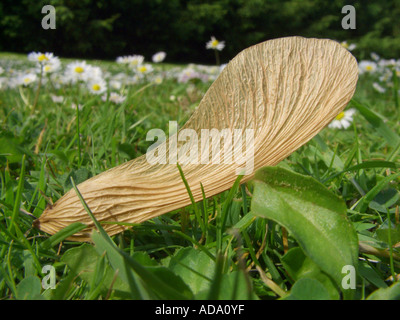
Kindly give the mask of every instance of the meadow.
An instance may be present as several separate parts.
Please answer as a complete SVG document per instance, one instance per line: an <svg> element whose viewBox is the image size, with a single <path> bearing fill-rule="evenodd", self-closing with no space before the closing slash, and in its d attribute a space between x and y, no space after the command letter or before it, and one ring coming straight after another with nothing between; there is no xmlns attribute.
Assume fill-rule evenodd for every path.
<svg viewBox="0 0 400 320"><path fill-rule="evenodd" d="M146 140L147 132L156 127L168 132L168 122L172 120L183 126L224 66L178 65L163 63L163 53L146 59L139 55L119 57L114 61L79 60L58 58L48 53L31 53L27 55L0 53L0 299L47 299L51 300L142 299L400 299L400 220L399 215L400 193L400 107L399 96L400 60L382 59L374 53L369 60L359 61L359 79L355 95L343 113L315 137L274 168L265 168L265 186L236 182L232 189L213 197L136 225L123 233L109 238L99 225L91 243L82 243L65 240L71 235L85 227L77 223L51 236L31 226L33 221L41 215L46 206L56 202L64 193L90 177L144 154L152 142ZM280 210L289 210L284 205L274 208L277 217L262 211L263 198L254 189L268 188L270 197L279 196L268 174L283 180L288 179L300 189L305 185L312 186L313 194L287 193L287 202L296 201L306 206L319 199L336 225L321 226L322 230L310 229L304 221L295 227L279 215ZM326 234L333 238L331 247L312 248ZM348 269L337 272L338 267L349 262L356 268L355 279ZM303 212L293 210L293 217L308 218ZM341 224L344 215L349 224ZM335 209L338 202L344 207ZM354 233L356 240L347 236Z"/></svg>

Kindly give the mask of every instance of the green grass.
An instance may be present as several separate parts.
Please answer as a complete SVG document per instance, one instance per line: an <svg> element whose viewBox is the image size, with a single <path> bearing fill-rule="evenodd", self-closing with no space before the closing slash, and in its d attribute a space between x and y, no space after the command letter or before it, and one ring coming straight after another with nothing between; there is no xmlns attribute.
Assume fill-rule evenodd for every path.
<svg viewBox="0 0 400 320"><path fill-rule="evenodd" d="M39 217L48 204L55 201L71 188L90 177L143 154L152 143L145 140L147 131L156 127L168 132L168 121L175 120L181 125L185 123L212 82L177 83L175 79L165 79L160 85L136 84L123 88L127 100L119 105L107 102L73 86L63 86L57 90L48 85L43 86L34 112L30 106L34 100L36 87L0 90L0 299L245 299L316 298L305 294L311 290L319 296L323 272L307 260L295 237L278 223L255 215L251 211L253 184L236 184L232 189L216 196L134 226L122 234L110 238L100 230L93 235L93 244L72 242L63 240L85 226L76 223L52 237L32 227L33 217ZM399 135L400 110L393 89L383 94L374 91L372 84L377 78L373 75L362 75L359 81L354 98L349 107L358 108L352 126L346 130L326 129L280 164L284 168L309 176L323 184L330 192L343 199L347 209L345 213L357 233L360 249L358 260L357 283L354 299L399 297L396 275L400 272L399 175L400 158ZM1 53L0 64L4 68L22 69L32 67L25 56ZM56 289L43 289L40 282L48 274L41 269L46 265L54 266L56 273ZM114 62L87 61L115 74L124 70ZM292 272L297 261L306 261L310 276ZM52 94L66 97L62 104L52 102ZM330 297L342 298L340 290L336 287ZM73 102L83 106L79 113L70 107ZM174 69L175 64L156 68Z"/></svg>

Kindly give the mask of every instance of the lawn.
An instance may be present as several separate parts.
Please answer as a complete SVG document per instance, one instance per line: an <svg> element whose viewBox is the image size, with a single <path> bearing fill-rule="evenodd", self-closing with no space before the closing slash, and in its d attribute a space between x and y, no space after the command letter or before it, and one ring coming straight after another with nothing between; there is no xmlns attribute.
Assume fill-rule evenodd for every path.
<svg viewBox="0 0 400 320"><path fill-rule="evenodd" d="M43 61L44 57L2 53L0 57L0 292L0 299L262 299L399 299L400 245L399 205L400 201L400 111L399 94L400 60L386 60L374 55L369 60L359 61L359 79L355 95L345 110L353 112L345 124L340 115L335 126L330 125L274 168L267 168L258 175L258 183L237 181L230 190L131 227L126 231L110 238L99 225L90 242L74 242L66 239L84 227L78 222L52 236L32 226L33 221L70 189L91 177L144 154L153 141L146 141L146 133L155 127L168 132L169 121L177 121L180 127L187 121L223 66L179 65L142 61L136 66L132 57L115 61L61 59L48 67L55 69L41 72L34 60ZM291 222L300 217L307 219L304 211L287 209L284 203L273 208L277 215L260 213L267 202L260 191L267 192L270 202L280 193L271 176L292 186L286 198L287 203L298 203L306 209L319 200L326 209L314 213L332 217L322 230L310 229L305 222L293 226ZM331 268L346 265L349 260L357 272L352 280L351 269L343 269L341 274ZM334 238L331 248L317 246L324 235ZM293 217L286 220L280 210L289 210ZM313 192L296 192L307 187Z"/></svg>

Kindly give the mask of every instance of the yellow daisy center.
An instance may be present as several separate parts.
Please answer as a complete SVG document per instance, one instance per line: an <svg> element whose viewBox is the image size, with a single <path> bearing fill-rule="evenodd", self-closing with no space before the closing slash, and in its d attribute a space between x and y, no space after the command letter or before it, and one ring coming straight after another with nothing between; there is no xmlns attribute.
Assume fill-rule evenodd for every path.
<svg viewBox="0 0 400 320"><path fill-rule="evenodd" d="M365 69L368 71L370 71L374 68L370 65L369 65L365 67L367 68Z"/></svg>
<svg viewBox="0 0 400 320"><path fill-rule="evenodd" d="M51 66L47 65L44 67L44 71L47 72L49 72L51 70Z"/></svg>
<svg viewBox="0 0 400 320"><path fill-rule="evenodd" d="M76 66L78 67L75 67L74 71L77 73L81 73L85 70L80 66Z"/></svg>
<svg viewBox="0 0 400 320"><path fill-rule="evenodd" d="M146 66L142 66L138 68L139 72L143 73L147 71L147 70Z"/></svg>
<svg viewBox="0 0 400 320"><path fill-rule="evenodd" d="M345 48L347 49L349 46L349 44L345 43L340 44Z"/></svg>
<svg viewBox="0 0 400 320"><path fill-rule="evenodd" d="M346 113L342 112L338 114L335 119L337 120L341 120L345 115L345 114Z"/></svg>
<svg viewBox="0 0 400 320"><path fill-rule="evenodd" d="M40 54L42 55L38 56L38 61L40 61L41 62L46 60L47 62L49 60L46 56L45 54Z"/></svg>
<svg viewBox="0 0 400 320"><path fill-rule="evenodd" d="M219 42L219 41L215 39L216 40L213 40L211 44L212 44L213 48L214 47L218 46Z"/></svg>
<svg viewBox="0 0 400 320"><path fill-rule="evenodd" d="M30 82L30 78L24 78L23 82L24 80L24 83L29 83Z"/></svg>
<svg viewBox="0 0 400 320"><path fill-rule="evenodd" d="M93 90L95 91L99 91L101 89L100 85L96 84L95 83L92 87Z"/></svg>
<svg viewBox="0 0 400 320"><path fill-rule="evenodd" d="M157 84L161 84L163 79L160 77L156 77L155 80L156 85Z"/></svg>

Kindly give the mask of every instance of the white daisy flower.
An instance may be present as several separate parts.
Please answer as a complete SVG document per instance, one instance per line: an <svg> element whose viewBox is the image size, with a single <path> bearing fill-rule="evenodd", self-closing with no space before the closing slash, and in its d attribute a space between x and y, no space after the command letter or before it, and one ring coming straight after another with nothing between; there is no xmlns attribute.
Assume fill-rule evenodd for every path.
<svg viewBox="0 0 400 320"><path fill-rule="evenodd" d="M153 71L153 67L149 64L141 64L136 67L136 71L137 73L142 75L147 74Z"/></svg>
<svg viewBox="0 0 400 320"><path fill-rule="evenodd" d="M373 60L375 61L379 61L380 57L379 55L374 52L373 51L370 55Z"/></svg>
<svg viewBox="0 0 400 320"><path fill-rule="evenodd" d="M393 74L391 70L386 68L385 68L379 78L379 81L382 82L386 83L386 85L392 85L391 81L392 79Z"/></svg>
<svg viewBox="0 0 400 320"><path fill-rule="evenodd" d="M129 65L134 67L142 64L144 60L144 56L140 55L133 55L130 60Z"/></svg>
<svg viewBox="0 0 400 320"><path fill-rule="evenodd" d="M72 103L71 106L72 109L76 110L77 109L77 105L74 103ZM79 111L80 110L84 109L83 108L83 107L80 103L78 106Z"/></svg>
<svg viewBox="0 0 400 320"><path fill-rule="evenodd" d="M58 57L52 57L51 59L43 63L41 67L43 71L45 74L49 74L54 72L60 69L61 65L60 61ZM40 72L40 69L39 70Z"/></svg>
<svg viewBox="0 0 400 320"><path fill-rule="evenodd" d="M63 96L51 95L51 98L54 103L62 103L64 101L64 97Z"/></svg>
<svg viewBox="0 0 400 320"><path fill-rule="evenodd" d="M380 61L379 59L378 65L383 68L391 68L396 66L396 60L394 59L381 59Z"/></svg>
<svg viewBox="0 0 400 320"><path fill-rule="evenodd" d="M380 93L385 93L386 89L382 87L379 83L375 82L374 81L373 85L372 85L374 89Z"/></svg>
<svg viewBox="0 0 400 320"><path fill-rule="evenodd" d="M127 56L120 56L116 58L116 62L120 64L128 64L129 62L129 57Z"/></svg>
<svg viewBox="0 0 400 320"><path fill-rule="evenodd" d="M120 81L116 79L113 79L109 81L109 87L114 90L120 90L122 86L122 85L121 81Z"/></svg>
<svg viewBox="0 0 400 320"><path fill-rule="evenodd" d="M88 76L88 72L90 68L91 67L85 63L87 62L83 61L78 61L70 63L66 67L65 76L72 82L74 83L78 81L86 81Z"/></svg>
<svg viewBox="0 0 400 320"><path fill-rule="evenodd" d="M117 93L113 92L111 92L109 97L109 101L114 103L116 104L120 104L124 102L126 98L126 96L123 96ZM107 96L106 94L102 96L102 100L105 101L107 101Z"/></svg>
<svg viewBox="0 0 400 320"><path fill-rule="evenodd" d="M359 74L370 73L374 73L377 69L377 65L375 62L371 61L364 60L359 63Z"/></svg>
<svg viewBox="0 0 400 320"><path fill-rule="evenodd" d="M225 47L225 43L226 42L217 40L214 36L212 36L210 42L209 40L206 44L206 48L209 49L211 49L221 51Z"/></svg>
<svg viewBox="0 0 400 320"><path fill-rule="evenodd" d="M45 63L53 58L53 53L47 53L49 52L44 53L38 52L32 52L28 54L28 60L30 61L44 64Z"/></svg>
<svg viewBox="0 0 400 320"><path fill-rule="evenodd" d="M128 64L131 66L135 66L140 64L143 63L144 59L144 56L140 55L129 55L127 56L123 56L117 57L116 62L122 64Z"/></svg>
<svg viewBox="0 0 400 320"><path fill-rule="evenodd" d="M163 81L163 77L159 75L158 75L154 77L153 82L158 85L162 83Z"/></svg>
<svg viewBox="0 0 400 320"><path fill-rule="evenodd" d="M90 92L94 94L100 94L104 93L107 89L106 83L103 78L98 78L96 79L91 79L88 83L87 85Z"/></svg>
<svg viewBox="0 0 400 320"><path fill-rule="evenodd" d="M205 74L199 72L194 69L193 67L189 66L180 72L177 76L177 78L178 82L183 83L185 83L192 79L199 79L203 82L205 82L209 80L209 76Z"/></svg>
<svg viewBox="0 0 400 320"><path fill-rule="evenodd" d="M189 67L187 67L180 72L177 77L178 82L182 83L186 83L187 82L191 79L197 78L199 77L199 73L194 70L193 68Z"/></svg>
<svg viewBox="0 0 400 320"><path fill-rule="evenodd" d="M126 85L134 85L140 82L141 78L142 77L136 74L130 77L127 77L126 82L125 80Z"/></svg>
<svg viewBox="0 0 400 320"><path fill-rule="evenodd" d="M115 80L122 81L126 80L127 76L127 74L123 72L121 72L119 73L114 75L113 78Z"/></svg>
<svg viewBox="0 0 400 320"><path fill-rule="evenodd" d="M126 100L126 96L123 96L117 93L113 92L110 95L109 100L114 103L116 104L120 104L124 102Z"/></svg>
<svg viewBox="0 0 400 320"><path fill-rule="evenodd" d="M19 85L27 86L36 81L37 79L37 75L33 73L26 73L28 74L24 74L20 76L19 76L17 81Z"/></svg>
<svg viewBox="0 0 400 320"><path fill-rule="evenodd" d="M334 120L328 125L329 128L346 129L350 126L352 121L353 121L353 116L356 111L355 109L348 109L338 114Z"/></svg>
<svg viewBox="0 0 400 320"><path fill-rule="evenodd" d="M96 80L99 79L104 79L103 74L103 73L100 67L95 66L91 66L89 65L86 72L86 81Z"/></svg>
<svg viewBox="0 0 400 320"><path fill-rule="evenodd" d="M346 42L348 41L344 41L340 43L343 47L350 51L354 50L356 48L356 44L350 44Z"/></svg>
<svg viewBox="0 0 400 320"><path fill-rule="evenodd" d="M165 58L166 57L166 53L162 51L157 53L152 56L152 60L154 63L158 63L162 62Z"/></svg>
<svg viewBox="0 0 400 320"><path fill-rule="evenodd" d="M0 89L5 89L7 85L7 79L4 77L0 77Z"/></svg>
<svg viewBox="0 0 400 320"><path fill-rule="evenodd" d="M142 64L144 60L144 56L140 55L129 55L131 56L126 56L122 57L121 61L119 63L128 64L129 66L134 68ZM118 58L117 61L118 62Z"/></svg>
<svg viewBox="0 0 400 320"><path fill-rule="evenodd" d="M218 75L220 71L220 67L218 66L212 66L208 68L207 71L209 74L214 75Z"/></svg>
<svg viewBox="0 0 400 320"><path fill-rule="evenodd" d="M70 79L64 74L56 73L52 73L51 75L50 73L50 78L53 85L56 89L60 89L61 88L65 85L70 83Z"/></svg>

